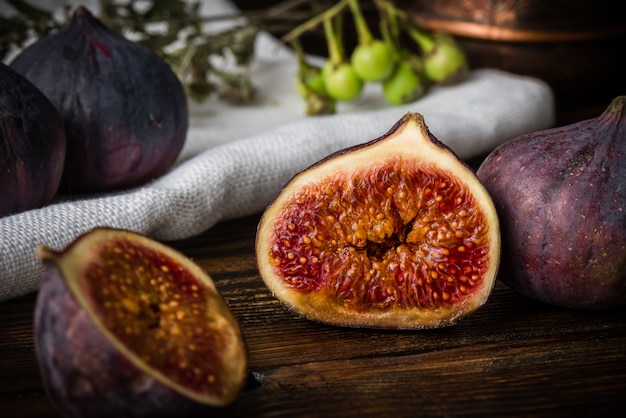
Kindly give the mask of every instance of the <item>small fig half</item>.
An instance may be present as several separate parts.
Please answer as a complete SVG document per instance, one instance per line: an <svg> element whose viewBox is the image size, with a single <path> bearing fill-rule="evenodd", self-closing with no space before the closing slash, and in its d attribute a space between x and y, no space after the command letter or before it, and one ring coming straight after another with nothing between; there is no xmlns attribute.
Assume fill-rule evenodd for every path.
<svg viewBox="0 0 626 418"><path fill-rule="evenodd" d="M152 416L178 416L231 403L243 386L247 372L247 355L239 325L208 275L190 260L169 247L136 233L108 228L97 228L84 234L62 251L55 251L45 246L38 247L36 253L45 266L45 275L36 301L35 316L35 345L43 382L50 398L66 416L79 417Z"/></svg>
<svg viewBox="0 0 626 418"><path fill-rule="evenodd" d="M525 134L503 144L490 153L479 168L477 174L491 195L497 208L503 231L501 281L524 296L557 306L575 309L608 309L626 305L626 96L619 96L597 117L550 129Z"/></svg>
<svg viewBox="0 0 626 418"><path fill-rule="evenodd" d="M408 112L386 135L367 143L337 152L295 176L263 214L257 233L256 251L259 270L264 281L277 298L296 313L315 321L342 326L403 329L433 328L452 325L484 304L491 292L498 269L500 252L500 233L498 219L491 199L471 169L429 132L422 115Z"/></svg>

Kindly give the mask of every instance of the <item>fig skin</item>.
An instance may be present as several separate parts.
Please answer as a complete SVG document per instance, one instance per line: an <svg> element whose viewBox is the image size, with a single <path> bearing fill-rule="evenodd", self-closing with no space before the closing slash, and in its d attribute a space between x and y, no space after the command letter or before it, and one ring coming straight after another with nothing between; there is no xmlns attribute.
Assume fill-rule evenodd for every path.
<svg viewBox="0 0 626 418"><path fill-rule="evenodd" d="M0 62L0 192L2 196L0 200L0 217L41 207L51 203L58 190L63 170L66 150L66 139L62 119L56 109L43 93L23 76L4 64Z"/></svg>
<svg viewBox="0 0 626 418"><path fill-rule="evenodd" d="M216 368L221 377L216 378L222 389L212 394L196 393L174 382L141 360L108 329L91 303L94 299L74 275L84 266L90 270L88 250L80 250L72 255L77 243L105 233L117 239L134 240L174 257L180 262L183 256L160 244L134 233L106 228L96 228L81 236L65 250L58 252L44 246L37 247L36 253L44 265L44 277L37 298L34 317L35 347L41 374L48 396L66 417L169 417L205 415L233 402L245 383L247 360L244 342L238 324L207 275L202 280L209 296L206 321L212 333L220 334L227 350L218 357L225 363ZM205 274L188 259L183 267L197 277ZM173 335L170 340L161 342L170 346ZM208 357L202 361L211 361Z"/></svg>
<svg viewBox="0 0 626 418"><path fill-rule="evenodd" d="M505 143L490 153L478 169L477 174L492 197L501 221L503 241L503 254L500 280L519 293L535 300L566 308L592 310L615 308L626 304L626 166L623 159L626 154L626 95L614 99L608 108L597 117L563 126L524 135Z"/></svg>
<svg viewBox="0 0 626 418"><path fill-rule="evenodd" d="M79 6L74 12L68 26L60 31L41 38L18 54L9 65L30 80L51 100L63 118L68 143L66 162L60 189L65 193L84 193L124 189L141 185L165 173L175 162L185 142L188 128L188 105L183 86L167 64L148 48L129 40L107 28L83 6Z"/></svg>
<svg viewBox="0 0 626 418"><path fill-rule="evenodd" d="M473 171L446 146L431 134L419 113L407 113L384 135L368 142L336 152L294 176L265 211L258 226L256 241L257 264L262 278L274 296L295 314L320 323L355 328L414 329L438 328L453 325L485 304L495 283L500 254L500 233L497 215L490 198Z"/></svg>

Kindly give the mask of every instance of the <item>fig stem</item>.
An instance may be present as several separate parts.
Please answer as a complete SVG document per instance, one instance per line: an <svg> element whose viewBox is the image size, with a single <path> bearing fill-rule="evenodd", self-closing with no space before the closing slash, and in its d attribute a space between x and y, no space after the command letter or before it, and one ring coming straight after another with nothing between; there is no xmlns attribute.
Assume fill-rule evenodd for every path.
<svg viewBox="0 0 626 418"><path fill-rule="evenodd" d="M612 113L617 113L621 115L624 115L626 108L626 95L621 95L623 96L618 96L613 99L607 110L607 112Z"/></svg>
<svg viewBox="0 0 626 418"><path fill-rule="evenodd" d="M42 261L47 262L54 262L58 259L60 254L59 252L44 244L40 244L34 250L36 258Z"/></svg>

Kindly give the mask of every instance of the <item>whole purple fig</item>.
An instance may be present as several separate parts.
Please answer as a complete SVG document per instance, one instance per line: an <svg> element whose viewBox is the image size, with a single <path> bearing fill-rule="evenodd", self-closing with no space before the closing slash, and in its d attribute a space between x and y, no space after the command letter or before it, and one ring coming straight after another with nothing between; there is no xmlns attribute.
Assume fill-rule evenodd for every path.
<svg viewBox="0 0 626 418"><path fill-rule="evenodd" d="M40 88L57 108L64 120L68 145L66 162L61 187L64 192L93 192L126 188L141 185L165 173L174 163L184 145L188 126L188 113L186 96L182 84L167 64L151 50L112 31L105 26L84 7L78 6L65 29L42 38L20 53L10 65Z"/></svg>
<svg viewBox="0 0 626 418"><path fill-rule="evenodd" d="M66 139L62 119L56 109L41 91L25 78L1 62L0 65L0 217L43 206L51 202L58 189L63 170L66 148Z"/></svg>
<svg viewBox="0 0 626 418"><path fill-rule="evenodd" d="M606 309L626 305L626 95L615 98L607 109L598 117L559 127L520 136L498 147L484 160L477 173L480 179L493 198L502 225L502 266L500 280L516 291L531 298L558 306L577 309Z"/></svg>

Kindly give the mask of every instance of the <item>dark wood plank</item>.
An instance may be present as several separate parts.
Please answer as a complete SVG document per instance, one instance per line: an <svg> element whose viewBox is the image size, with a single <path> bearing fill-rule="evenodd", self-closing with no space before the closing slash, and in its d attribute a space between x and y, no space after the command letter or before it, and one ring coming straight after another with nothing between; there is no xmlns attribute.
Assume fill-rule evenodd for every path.
<svg viewBox="0 0 626 418"><path fill-rule="evenodd" d="M269 292L258 274L253 250L258 215L220 223L210 230L194 238L169 243L193 259L211 275L241 324L249 351L250 383L231 406L215 412L214 417L379 417L626 417L626 309L596 312L573 311L540 304L521 297L499 283L485 306L453 327L426 331L390 331L340 328L322 325L297 317L283 307ZM36 293L0 303L0 417L44 418L60 416L44 392L35 356L32 319ZM560 124L597 116L605 107L585 96L580 98L581 103L557 102L557 116ZM319 35L304 38L308 51L323 54ZM261 8L259 2L235 1L241 8ZM478 158L469 164L475 169L483 158Z"/></svg>
<svg viewBox="0 0 626 418"><path fill-rule="evenodd" d="M591 312L568 310L537 303L517 295L499 283L485 306L453 327L423 331L401 331L354 329L329 326L302 319L284 308L269 292L258 274L254 252L255 233L259 214L241 219L223 222L205 233L191 239L168 243L192 258L212 276L242 326L249 352L250 383L231 406L216 412L216 416L236 417L423 416L483 417L488 416L621 416L626 409L626 309ZM32 322L35 293L0 303L0 415L14 417L56 417L58 413L46 398L35 359Z"/></svg>

